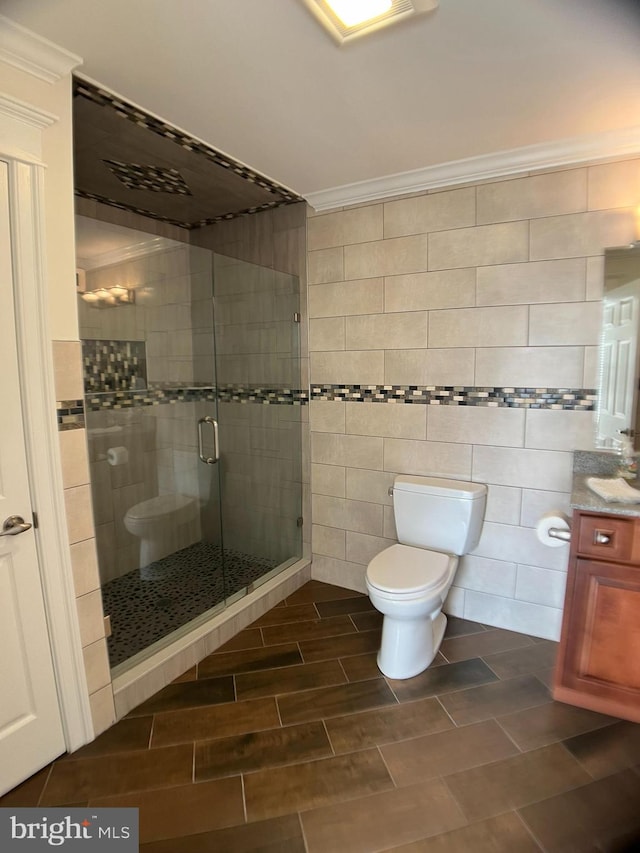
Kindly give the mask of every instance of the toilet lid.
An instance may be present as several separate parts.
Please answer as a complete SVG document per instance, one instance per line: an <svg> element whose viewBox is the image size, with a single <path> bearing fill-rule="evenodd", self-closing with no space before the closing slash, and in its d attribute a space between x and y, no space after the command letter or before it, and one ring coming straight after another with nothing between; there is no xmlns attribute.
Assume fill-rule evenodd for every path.
<svg viewBox="0 0 640 853"><path fill-rule="evenodd" d="M451 555L434 551L397 544L386 549L375 557L369 564L367 571L367 578L371 585L383 591L402 595L422 591L441 584L446 579L451 563Z"/></svg>
<svg viewBox="0 0 640 853"><path fill-rule="evenodd" d="M154 497L133 506L128 510L127 514L130 518L140 520L153 518L174 513L185 508L192 503L192 499L186 496L179 494L167 494Z"/></svg>

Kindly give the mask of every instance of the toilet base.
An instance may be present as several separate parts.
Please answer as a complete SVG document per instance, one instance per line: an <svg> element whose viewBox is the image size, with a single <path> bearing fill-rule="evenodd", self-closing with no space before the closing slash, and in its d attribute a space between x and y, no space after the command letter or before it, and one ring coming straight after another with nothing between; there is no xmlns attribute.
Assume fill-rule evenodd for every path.
<svg viewBox="0 0 640 853"><path fill-rule="evenodd" d="M432 618L404 620L384 615L381 646L377 658L378 669L387 677L398 680L412 678L427 669L437 654L445 632L447 621L445 614L440 611Z"/></svg>

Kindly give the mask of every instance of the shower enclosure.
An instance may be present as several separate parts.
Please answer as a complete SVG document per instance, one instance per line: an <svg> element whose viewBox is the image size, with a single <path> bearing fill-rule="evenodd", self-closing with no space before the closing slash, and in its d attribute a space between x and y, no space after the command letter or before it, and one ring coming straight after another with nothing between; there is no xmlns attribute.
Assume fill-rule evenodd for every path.
<svg viewBox="0 0 640 853"><path fill-rule="evenodd" d="M297 277L193 246L77 216L79 284L79 312L85 384L85 406L96 539L105 615L110 616L109 656L112 668L124 669L213 614L302 556L302 502L299 328L299 285Z"/></svg>

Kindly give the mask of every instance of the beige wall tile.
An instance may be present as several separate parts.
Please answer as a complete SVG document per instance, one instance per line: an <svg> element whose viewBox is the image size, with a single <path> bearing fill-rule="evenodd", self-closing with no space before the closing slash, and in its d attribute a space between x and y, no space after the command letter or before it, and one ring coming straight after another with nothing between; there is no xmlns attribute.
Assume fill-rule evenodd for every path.
<svg viewBox="0 0 640 853"><path fill-rule="evenodd" d="M346 280L426 271L428 267L428 243L426 234L417 236L399 237L370 243L344 246L344 276Z"/></svg>
<svg viewBox="0 0 640 853"><path fill-rule="evenodd" d="M535 527L542 516L547 513L571 515L570 501L571 493L563 493L525 489L523 492L520 524L524 527Z"/></svg>
<svg viewBox="0 0 640 853"><path fill-rule="evenodd" d="M427 272L403 275L392 275L384 278L384 310L388 312L426 310L444 308L457 308L475 305L475 292L476 272L475 268L465 268L461 269L447 269L437 272Z"/></svg>
<svg viewBox="0 0 640 853"><path fill-rule="evenodd" d="M393 501L388 492L393 483L395 475L391 473L364 469L346 468L346 497L357 500L368 501L389 506L392 506Z"/></svg>
<svg viewBox="0 0 640 853"><path fill-rule="evenodd" d="M391 546L394 542L385 538L349 531L346 532L346 559L351 562L361 564L366 566L374 557L382 551Z"/></svg>
<svg viewBox="0 0 640 853"><path fill-rule="evenodd" d="M543 347L536 347L484 348L476 350L476 368L475 381L478 386L561 387L582 387L584 367L584 347Z"/></svg>
<svg viewBox="0 0 640 853"><path fill-rule="evenodd" d="M568 556L568 549L560 548L549 548L538 540L534 529L501 524L490 522L485 522L479 544L472 554L493 559L516 563L523 562L526 556L528 564L561 571L566 571Z"/></svg>
<svg viewBox="0 0 640 853"><path fill-rule="evenodd" d="M311 319L309 323L309 351L329 351L344 350L346 342L345 325L345 317L330 317L326 318Z"/></svg>
<svg viewBox="0 0 640 853"><path fill-rule="evenodd" d="M517 568L515 563L491 559L474 555L465 555L460 561L454 580L455 586L478 591L513 597L515 595Z"/></svg>
<svg viewBox="0 0 640 853"><path fill-rule="evenodd" d="M325 527L314 523L312 531L312 544L314 553L343 560L345 559L345 530L331 527Z"/></svg>
<svg viewBox="0 0 640 853"><path fill-rule="evenodd" d="M346 348L352 350L411 348L427 347L427 313L422 311L414 311L406 313L375 314L346 317Z"/></svg>
<svg viewBox="0 0 640 853"><path fill-rule="evenodd" d="M586 280L586 300L601 300L603 295L604 285L604 268L605 260L604 256L594 256L586 259L586 267L587 271Z"/></svg>
<svg viewBox="0 0 640 853"><path fill-rule="evenodd" d="M101 639L83 648L83 653L88 690L90 694L94 693L99 689L111 683L111 677L106 639Z"/></svg>
<svg viewBox="0 0 640 853"><path fill-rule="evenodd" d="M385 238L416 234L424 234L430 232L475 225L475 187L440 192L384 203L384 234Z"/></svg>
<svg viewBox="0 0 640 853"><path fill-rule="evenodd" d="M381 536L383 528L383 509L381 505L365 502L320 495L314 495L312 501L312 511L315 524L358 532Z"/></svg>
<svg viewBox="0 0 640 853"><path fill-rule="evenodd" d="M472 447L459 444L385 438L384 443L384 470L396 473L448 477L459 479L471 477Z"/></svg>
<svg viewBox="0 0 640 853"><path fill-rule="evenodd" d="M53 341L52 346L56 401L82 399L84 391L82 371L81 343L77 341Z"/></svg>
<svg viewBox="0 0 640 853"><path fill-rule="evenodd" d="M588 411L527 410L525 446L529 448L538 448L548 450L591 450L595 447L594 440L595 435L594 412Z"/></svg>
<svg viewBox="0 0 640 853"><path fill-rule="evenodd" d="M528 310L527 306L505 306L507 307L473 308L435 311L429 312L429 346L434 348L451 347L516 346L527 344Z"/></svg>
<svg viewBox="0 0 640 853"><path fill-rule="evenodd" d="M530 259L534 260L575 257L582 257L602 254L605 247L623 245L632 241L634 237L634 218L631 210L607 210L594 212L552 217L531 221Z"/></svg>
<svg viewBox="0 0 640 853"><path fill-rule="evenodd" d="M563 607L566 583L566 576L564 572L529 566L518 566L515 598L524 601L559 608Z"/></svg>
<svg viewBox="0 0 640 853"><path fill-rule="evenodd" d="M528 343L533 346L558 345L595 345L599 343L601 330L602 307L600 303L559 303L552 305L532 305L530 309L529 337Z"/></svg>
<svg viewBox="0 0 640 853"><path fill-rule="evenodd" d="M351 434L375 436L386 436L398 438L407 438L426 439L427 406L417 405L382 403L365 403L347 404L346 421L346 432Z"/></svg>
<svg viewBox="0 0 640 853"><path fill-rule="evenodd" d="M345 468L340 466L315 463L311 465L311 481L312 489L314 494L322 494L342 497L346 497L345 474Z"/></svg>
<svg viewBox="0 0 640 853"><path fill-rule="evenodd" d="M311 285L322 283L339 281L344 278L344 266L343 251L342 247L337 247L308 253L308 266L307 270L308 282Z"/></svg>
<svg viewBox="0 0 640 853"><path fill-rule="evenodd" d="M353 209L319 215L309 220L307 230L308 250L312 251L358 243L375 241L383 239L383 205L379 204Z"/></svg>
<svg viewBox="0 0 640 853"><path fill-rule="evenodd" d="M498 627L502 627L556 641L559 640L562 616L562 610L485 593L467 590L465 594L463 617L472 621L483 622Z"/></svg>
<svg viewBox="0 0 640 853"><path fill-rule="evenodd" d="M100 587L100 580L98 568L95 539L92 538L75 543L70 546L71 561L74 580L74 585L76 596L82 596Z"/></svg>
<svg viewBox="0 0 640 853"><path fill-rule="evenodd" d="M392 506L383 506L383 537L389 539L396 541L397 539L397 533L395 523L395 518L393 508Z"/></svg>
<svg viewBox="0 0 640 853"><path fill-rule="evenodd" d="M104 618L101 593L99 589L75 599L77 608L81 641L83 648L101 639L105 636L104 631Z"/></svg>
<svg viewBox="0 0 640 853"><path fill-rule="evenodd" d="M455 442L466 444L522 447L524 443L525 423L525 409L464 406L430 406L427 421L427 437L430 441Z"/></svg>
<svg viewBox="0 0 640 853"><path fill-rule="evenodd" d="M447 349L429 349L426 354L426 385L453 385L472 386L474 382L475 350L468 348L455 350ZM407 384L417 384L413 382Z"/></svg>
<svg viewBox="0 0 640 853"><path fill-rule="evenodd" d="M365 573L366 569L365 565L353 563L319 555L318 557L314 557L311 569L312 578L323 582L341 586L361 592L366 593Z"/></svg>
<svg viewBox="0 0 640 853"><path fill-rule="evenodd" d="M427 385L427 357L428 351L424 349L407 350L403 349L385 351L384 360L384 383L391 385Z"/></svg>
<svg viewBox="0 0 640 853"><path fill-rule="evenodd" d="M575 169L565 171L482 185L477 187L477 224L493 223L528 219L583 211L587 209L587 169Z"/></svg>
<svg viewBox="0 0 640 853"><path fill-rule="evenodd" d="M110 685L97 691L89 697L94 733L96 737L115 723L116 718L112 688Z"/></svg>
<svg viewBox="0 0 640 853"><path fill-rule="evenodd" d="M372 437L323 433L311 433L311 458L314 463L380 470L383 468L383 439L379 437Z"/></svg>
<svg viewBox="0 0 640 853"><path fill-rule="evenodd" d="M474 448L472 473L474 481L500 485L564 492L570 489L572 478L572 454L567 452L478 446Z"/></svg>
<svg viewBox="0 0 640 853"><path fill-rule="evenodd" d="M479 226L429 234L429 270L434 270L528 261L529 222L514 222L501 224Z"/></svg>
<svg viewBox="0 0 640 853"><path fill-rule="evenodd" d="M593 389L597 389L599 382L600 346L584 347L584 370L583 387Z"/></svg>
<svg viewBox="0 0 640 853"><path fill-rule="evenodd" d="M608 209L619 207L636 207L638 203L638 187L640 187L640 159L629 160L593 166L588 169L589 177L588 210Z"/></svg>
<svg viewBox="0 0 640 853"><path fill-rule="evenodd" d="M94 529L91 498L91 489L89 484L77 487L65 489L64 494L68 534L70 544L89 539L94 536Z"/></svg>
<svg viewBox="0 0 640 853"><path fill-rule="evenodd" d="M316 286L309 288L309 318L332 317L359 314L381 313L384 309L383 278L369 278L361 280Z"/></svg>
<svg viewBox="0 0 640 853"><path fill-rule="evenodd" d="M58 433L60 448L63 483L64 487L68 488L86 484L90 482L86 436L86 430L82 429L75 430L64 430Z"/></svg>
<svg viewBox="0 0 640 853"><path fill-rule="evenodd" d="M384 380L384 350L371 351L318 352L310 354L310 375L312 384L358 384L373 385L382 384Z"/></svg>
<svg viewBox="0 0 640 853"><path fill-rule="evenodd" d="M488 490L485 520L508 524L518 525L520 522L520 515L522 495L522 490L516 487L502 486L491 484Z"/></svg>
<svg viewBox="0 0 640 853"><path fill-rule="evenodd" d="M310 429L314 431L321 432L340 433L345 432L345 408L347 404L341 401L331 401L311 400L309 406Z"/></svg>
<svg viewBox="0 0 640 853"><path fill-rule="evenodd" d="M584 258L572 258L552 261L545 261L484 267L477 269L477 305L528 304L542 302L562 302L579 301L585 298L585 271L586 263Z"/></svg>

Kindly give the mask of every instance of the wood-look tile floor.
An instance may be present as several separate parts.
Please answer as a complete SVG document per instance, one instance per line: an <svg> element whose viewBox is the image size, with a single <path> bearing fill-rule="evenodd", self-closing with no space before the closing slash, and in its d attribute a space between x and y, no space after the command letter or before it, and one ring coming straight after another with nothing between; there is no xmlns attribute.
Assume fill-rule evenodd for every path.
<svg viewBox="0 0 640 853"><path fill-rule="evenodd" d="M387 850L459 853L582 853L640 850L640 726L551 701L548 688L556 651L555 643L452 618L436 662L425 673L404 682L384 678L375 666L382 619L363 595L312 580L190 671L152 697L92 743L56 761L0 800L0 806L134 806L140 809L141 853L277 853L370 853Z"/></svg>

